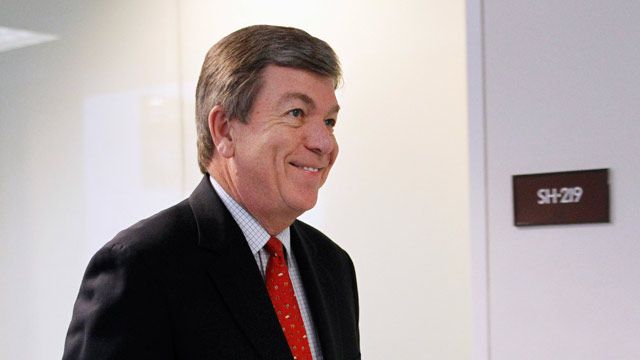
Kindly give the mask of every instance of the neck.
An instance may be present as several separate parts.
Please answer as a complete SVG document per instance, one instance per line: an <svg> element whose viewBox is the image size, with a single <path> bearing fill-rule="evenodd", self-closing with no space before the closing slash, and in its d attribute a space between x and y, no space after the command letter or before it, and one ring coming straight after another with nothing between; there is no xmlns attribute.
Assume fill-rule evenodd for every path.
<svg viewBox="0 0 640 360"><path fill-rule="evenodd" d="M285 229L291 225L300 214L291 212L287 214L278 214L270 208L261 208L258 202L254 202L243 198L231 179L229 172L225 167L217 166L209 166L208 172L224 190L230 196L252 216L256 219L261 226L266 230L268 234L274 236L281 233Z"/></svg>

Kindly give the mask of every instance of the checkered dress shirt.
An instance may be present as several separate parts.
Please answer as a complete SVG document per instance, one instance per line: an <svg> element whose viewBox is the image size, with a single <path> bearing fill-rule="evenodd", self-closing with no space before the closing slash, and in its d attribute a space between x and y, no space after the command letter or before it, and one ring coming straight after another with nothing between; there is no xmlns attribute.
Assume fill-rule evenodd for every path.
<svg viewBox="0 0 640 360"><path fill-rule="evenodd" d="M257 264L264 280L269 254L264 247L270 237L266 230L260 225L256 219L241 206L230 196L223 189L211 175L210 182L220 198L242 231L255 258ZM285 253L290 277L292 282L308 337L310 350L314 360L322 360L322 356L312 317L310 311L295 257L291 250L290 235L290 229L288 227L275 236L282 242L285 249Z"/></svg>

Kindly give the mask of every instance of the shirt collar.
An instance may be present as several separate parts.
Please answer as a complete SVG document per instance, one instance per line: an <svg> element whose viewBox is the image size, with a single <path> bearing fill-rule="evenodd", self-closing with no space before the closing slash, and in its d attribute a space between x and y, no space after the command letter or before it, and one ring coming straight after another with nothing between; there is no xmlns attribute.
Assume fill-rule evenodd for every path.
<svg viewBox="0 0 640 360"><path fill-rule="evenodd" d="M219 183L210 174L209 179L214 189L242 231L253 254L257 254L265 245L270 238L268 233L253 216L228 194L225 191ZM276 236L282 243L288 254L291 254L290 243L290 228L288 227Z"/></svg>

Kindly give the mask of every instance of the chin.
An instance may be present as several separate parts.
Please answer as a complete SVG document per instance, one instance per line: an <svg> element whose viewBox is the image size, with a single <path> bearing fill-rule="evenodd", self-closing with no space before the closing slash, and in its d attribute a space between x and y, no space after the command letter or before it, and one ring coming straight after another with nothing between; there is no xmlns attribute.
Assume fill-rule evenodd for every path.
<svg viewBox="0 0 640 360"><path fill-rule="evenodd" d="M300 214L312 209L316 204L317 202L317 195L315 196L311 196L300 198L296 198L289 202L291 208L296 209L298 210Z"/></svg>

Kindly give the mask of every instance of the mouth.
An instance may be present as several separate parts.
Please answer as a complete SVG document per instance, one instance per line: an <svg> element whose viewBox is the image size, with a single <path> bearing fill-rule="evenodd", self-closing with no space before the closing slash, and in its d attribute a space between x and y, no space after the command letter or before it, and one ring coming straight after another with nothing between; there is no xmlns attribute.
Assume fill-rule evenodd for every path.
<svg viewBox="0 0 640 360"><path fill-rule="evenodd" d="M306 172L315 173L319 172L322 168L320 167L315 167L299 164L293 163L289 163L293 166L299 169L306 171Z"/></svg>

